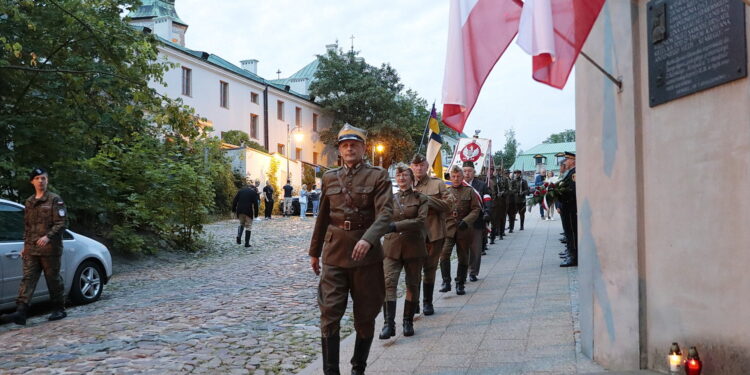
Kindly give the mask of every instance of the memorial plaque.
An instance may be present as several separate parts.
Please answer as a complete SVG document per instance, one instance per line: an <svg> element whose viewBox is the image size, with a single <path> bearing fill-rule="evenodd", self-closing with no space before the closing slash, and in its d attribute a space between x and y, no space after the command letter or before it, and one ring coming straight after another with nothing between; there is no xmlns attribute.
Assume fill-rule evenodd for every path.
<svg viewBox="0 0 750 375"><path fill-rule="evenodd" d="M747 54L745 20L745 4L740 0L653 0L647 3L647 23L650 106L653 107L681 97L747 76Z"/></svg>

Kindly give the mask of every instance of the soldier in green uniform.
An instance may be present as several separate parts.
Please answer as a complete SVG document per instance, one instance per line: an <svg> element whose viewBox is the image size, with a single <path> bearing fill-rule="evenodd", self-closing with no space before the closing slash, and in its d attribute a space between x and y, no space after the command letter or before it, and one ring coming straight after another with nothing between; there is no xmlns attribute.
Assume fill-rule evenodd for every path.
<svg viewBox="0 0 750 375"><path fill-rule="evenodd" d="M501 241L505 235L505 226L508 207L510 181L507 177L503 175L503 171L501 167L496 167L495 176L491 181L490 189L492 194L493 204L492 221L491 244L494 244L495 238L498 237Z"/></svg>
<svg viewBox="0 0 750 375"><path fill-rule="evenodd" d="M511 182L510 186L511 190L511 200L514 200L514 209L519 213L520 226L519 230L524 230L524 224L526 208L526 197L530 192L529 185L525 178L523 178L521 170L514 170L514 178ZM510 224L510 232L512 233L514 225L514 220L512 220Z"/></svg>
<svg viewBox="0 0 750 375"><path fill-rule="evenodd" d="M383 246L385 255L384 265L386 296L383 308L384 320L384 326L379 338L387 339L395 335L395 315L398 283L401 271L405 271L406 292L403 315L403 336L414 336L413 319L419 300L422 266L427 255L425 240L426 236L425 223L428 213L428 197L413 190L414 173L406 164L400 163L395 167L396 175L396 182L400 190L393 196L393 210L391 228L391 232L385 235Z"/></svg>
<svg viewBox="0 0 750 375"><path fill-rule="evenodd" d="M451 281L450 258L455 244L458 261L456 283L456 294L461 295L465 294L464 286L466 281L469 264L469 252L474 240L475 233L472 226L476 220L480 220L481 206L478 195L471 186L464 183L463 169L455 164L450 171L451 187L447 190L453 195L455 202L446 223L446 238L440 260L440 265L443 282L440 292L446 292L451 290Z"/></svg>
<svg viewBox="0 0 750 375"><path fill-rule="evenodd" d="M384 303L385 287L383 264L383 251L379 239L389 231L392 211L392 185L387 172L381 168L371 166L363 161L365 149L366 131L346 124L338 134L338 150L344 165L325 173L322 178L322 188L319 212L314 228L309 251L312 271L320 275L318 302L321 313L321 331L324 374L339 374L339 363L340 321L345 312L349 294L353 302L354 325L356 332L355 350L351 361L353 374L364 374L367 359L374 335L375 319Z"/></svg>
<svg viewBox="0 0 750 375"><path fill-rule="evenodd" d="M428 176L429 165L425 157L417 153L412 159L410 166L414 173L416 179L414 189L428 197L428 215L425 221L426 233L426 247L428 255L423 265L423 315L434 315L433 297L435 277L445 237L446 223L446 215L454 204L453 197L448 191L443 179Z"/></svg>
<svg viewBox="0 0 750 375"><path fill-rule="evenodd" d="M64 286L60 271L63 248L62 236L65 229L67 212L63 201L61 197L47 190L49 179L48 174L42 168L35 168L30 175L30 181L35 190L35 194L31 196L25 201L24 228L24 247L22 252L23 264L23 276L19 289L19 295L16 301L17 309L14 313L1 316L0 321L4 323L11 322L25 326L30 302L40 276L43 271L54 310L47 320L59 320L66 317L65 306Z"/></svg>

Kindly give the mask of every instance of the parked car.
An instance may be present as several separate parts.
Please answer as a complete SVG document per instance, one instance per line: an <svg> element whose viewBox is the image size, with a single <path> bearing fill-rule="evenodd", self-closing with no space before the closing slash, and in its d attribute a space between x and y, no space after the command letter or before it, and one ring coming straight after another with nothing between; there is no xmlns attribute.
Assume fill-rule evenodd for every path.
<svg viewBox="0 0 750 375"><path fill-rule="evenodd" d="M112 262L111 255L105 245L94 240L66 229L63 235L64 248L62 258L60 271L64 281L65 291L69 301L79 304L86 304L97 301L101 296L104 286L112 276ZM24 222L24 206L4 199L0 199L0 310L14 308L20 282L22 278L22 265L21 252L23 248ZM50 297L43 275L39 280L31 303L46 300Z"/></svg>
<svg viewBox="0 0 750 375"><path fill-rule="evenodd" d="M299 196L292 197L292 204L293 216L300 216L300 211ZM312 202L308 200L306 212L306 216L313 216L313 207ZM279 204L279 208L280 212L283 212L284 206L283 198L281 198Z"/></svg>

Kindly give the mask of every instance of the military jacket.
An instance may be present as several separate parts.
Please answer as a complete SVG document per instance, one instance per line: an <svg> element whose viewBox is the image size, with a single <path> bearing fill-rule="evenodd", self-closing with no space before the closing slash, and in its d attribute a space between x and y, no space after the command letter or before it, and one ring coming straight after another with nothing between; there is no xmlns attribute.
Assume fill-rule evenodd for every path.
<svg viewBox="0 0 750 375"><path fill-rule="evenodd" d="M492 195L493 200L498 201L502 201L507 200L509 196L510 186L510 179L504 176L497 176L490 181L491 185L490 188Z"/></svg>
<svg viewBox="0 0 750 375"><path fill-rule="evenodd" d="M396 232L385 235L383 244L385 256L394 259L406 259L423 257L427 257L426 244L426 236L425 221L428 215L429 206L427 196L410 189L406 191L399 191L393 195L393 206L392 221L396 227Z"/></svg>
<svg viewBox="0 0 750 375"><path fill-rule="evenodd" d="M561 196L558 198L561 204L561 209L571 209L576 210L577 208L576 190L575 173L575 167L566 172L562 177L558 185L561 188L562 192Z"/></svg>
<svg viewBox="0 0 750 375"><path fill-rule="evenodd" d="M511 180L510 183L511 201L517 204L525 204L526 197L530 192L529 186L527 181L522 177L520 178Z"/></svg>
<svg viewBox="0 0 750 375"><path fill-rule="evenodd" d="M56 194L50 192L46 192L41 198L36 199L34 194L25 201L25 206L24 223L25 227L24 236L24 252L29 255L38 256L58 256L62 255L63 245L63 233L67 225L67 210L61 197ZM36 241L46 235L50 239L49 243L42 247L36 245Z"/></svg>
<svg viewBox="0 0 750 375"><path fill-rule="evenodd" d="M455 202L453 195L449 193L444 181L438 178L428 176L417 182L413 189L427 196L429 209L425 224L427 236L427 240L431 242L439 240L445 237L446 216Z"/></svg>
<svg viewBox="0 0 750 375"><path fill-rule="evenodd" d="M344 167L330 170L323 175L319 213L314 228L309 251L310 257L321 257L324 264L346 268L351 268L381 262L384 257L380 239L388 230L392 212L392 184L387 172L383 169L363 162L352 168ZM361 238L372 245L364 259L355 262L351 257L355 245Z"/></svg>
<svg viewBox="0 0 750 375"><path fill-rule="evenodd" d="M477 196L473 188L469 186L460 185L462 186L451 186L448 190L453 196L455 201L454 205L446 221L446 236L451 237L455 236L459 232L467 230L468 228L463 230L458 229L458 223L462 220L467 223L469 228L479 219L481 214L481 205Z"/></svg>

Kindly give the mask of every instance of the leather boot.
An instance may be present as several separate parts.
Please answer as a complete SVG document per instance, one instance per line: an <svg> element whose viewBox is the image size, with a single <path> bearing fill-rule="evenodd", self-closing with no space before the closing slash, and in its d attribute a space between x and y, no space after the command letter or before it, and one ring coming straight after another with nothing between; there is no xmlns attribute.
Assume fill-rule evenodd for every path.
<svg viewBox="0 0 750 375"><path fill-rule="evenodd" d="M324 375L340 375L339 366L339 349L340 339L339 335L321 339L322 344L323 366Z"/></svg>
<svg viewBox="0 0 750 375"><path fill-rule="evenodd" d="M407 337L412 336L415 334L413 326L413 319L415 312L415 308L418 304L411 301L405 300L404 306L403 319L403 335Z"/></svg>
<svg viewBox="0 0 750 375"><path fill-rule="evenodd" d="M560 267L577 267L577 257L572 255L571 255L563 261L560 265Z"/></svg>
<svg viewBox="0 0 750 375"><path fill-rule="evenodd" d="M250 232L249 230L245 232L245 242L244 247L251 247L250 242L251 234L251 230Z"/></svg>
<svg viewBox="0 0 750 375"><path fill-rule="evenodd" d="M66 311L63 309L58 308L53 311L48 317L48 321L54 321L63 319L68 316L67 315Z"/></svg>
<svg viewBox="0 0 750 375"><path fill-rule="evenodd" d="M241 224L238 228L238 231L236 239L236 243L238 244L242 244L241 240L243 229L244 229L242 225Z"/></svg>
<svg viewBox="0 0 750 375"><path fill-rule="evenodd" d="M395 321L396 305L396 301L386 301L383 306L384 324L383 328L378 338L382 340L388 339L395 336Z"/></svg>
<svg viewBox="0 0 750 375"><path fill-rule="evenodd" d="M357 337L355 342L355 346L354 353L351 360L352 368L351 375L364 375L367 363L367 359L369 355L370 348L374 337L365 338L361 338Z"/></svg>
<svg viewBox="0 0 750 375"><path fill-rule="evenodd" d="M443 282L441 288L439 292L443 293L447 292L451 290L450 264L450 260L446 260L444 261L440 261L440 265L442 278Z"/></svg>
<svg viewBox="0 0 750 375"><path fill-rule="evenodd" d="M15 312L10 314L5 314L0 317L0 323L8 323L12 322L18 325L26 325L27 315L28 309L28 305L22 303L17 305L17 308Z"/></svg>
<svg viewBox="0 0 750 375"><path fill-rule="evenodd" d="M434 309L432 301L433 300L434 284L432 283L423 283L423 311L425 316L434 315Z"/></svg>
<svg viewBox="0 0 750 375"><path fill-rule="evenodd" d="M465 290L464 285L466 281L468 266L459 264L457 268L456 289L456 295L465 295Z"/></svg>

